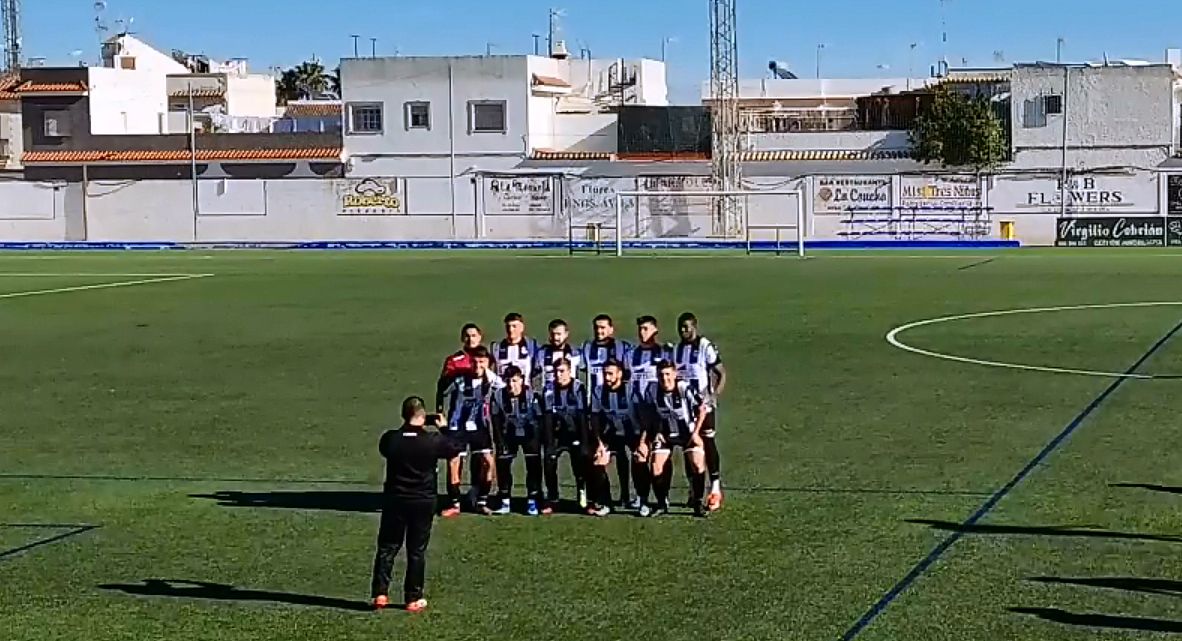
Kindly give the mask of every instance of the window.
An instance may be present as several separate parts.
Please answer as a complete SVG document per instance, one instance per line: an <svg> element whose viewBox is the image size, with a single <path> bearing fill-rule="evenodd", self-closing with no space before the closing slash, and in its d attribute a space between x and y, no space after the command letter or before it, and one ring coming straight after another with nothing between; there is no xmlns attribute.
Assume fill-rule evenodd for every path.
<svg viewBox="0 0 1182 641"><path fill-rule="evenodd" d="M406 129L430 129L430 104L427 102L408 102L406 105Z"/></svg>
<svg viewBox="0 0 1182 641"><path fill-rule="evenodd" d="M120 58L120 68L126 70L136 70L136 58L129 56L125 56Z"/></svg>
<svg viewBox="0 0 1182 641"><path fill-rule="evenodd" d="M474 101L469 103L470 121L470 133L506 133L506 103L502 101Z"/></svg>
<svg viewBox="0 0 1182 641"><path fill-rule="evenodd" d="M350 103L348 108L349 114L349 134L379 134L383 132L383 109L381 103Z"/></svg>
<svg viewBox="0 0 1182 641"><path fill-rule="evenodd" d="M1058 114L1063 114L1063 109L1062 96L1058 95L1044 95L1042 98L1043 102L1044 112L1049 115Z"/></svg>
<svg viewBox="0 0 1182 641"><path fill-rule="evenodd" d="M45 111L43 114L44 135L47 137L70 137L70 115L68 111Z"/></svg>

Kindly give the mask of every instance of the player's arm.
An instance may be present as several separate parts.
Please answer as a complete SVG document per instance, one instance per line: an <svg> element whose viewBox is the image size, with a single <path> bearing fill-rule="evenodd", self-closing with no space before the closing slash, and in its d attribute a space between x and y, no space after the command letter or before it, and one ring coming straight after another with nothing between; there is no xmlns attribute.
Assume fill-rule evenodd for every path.
<svg viewBox="0 0 1182 641"><path fill-rule="evenodd" d="M505 416L504 408L501 399L501 395L495 391L490 406L490 422L492 429L492 436L497 453L503 451Z"/></svg>
<svg viewBox="0 0 1182 641"><path fill-rule="evenodd" d="M600 395L593 391L590 395L589 422L590 431L592 436L599 445L603 446L603 438L605 419Z"/></svg>
<svg viewBox="0 0 1182 641"><path fill-rule="evenodd" d="M694 419L691 428L690 441L696 447L701 447L703 444L701 438L701 432L711 408L700 396L687 386L685 390L686 400L687 404L694 409Z"/></svg>
<svg viewBox="0 0 1182 641"><path fill-rule="evenodd" d="M435 400L437 413L443 413L445 400L450 388L456 377L457 373L451 359L453 358L449 357L445 359L437 384Z"/></svg>
<svg viewBox="0 0 1182 641"><path fill-rule="evenodd" d="M541 418L542 433L541 437L542 441L542 445L548 449L554 446L555 422L555 418L553 413L550 409L551 404L548 399L549 392L543 392L540 396L540 402L539 407Z"/></svg>
<svg viewBox="0 0 1182 641"><path fill-rule="evenodd" d="M721 396L726 386L727 380L727 374L726 370L716 346L711 342L707 350L707 361L708 375L714 376L714 390L715 396Z"/></svg>

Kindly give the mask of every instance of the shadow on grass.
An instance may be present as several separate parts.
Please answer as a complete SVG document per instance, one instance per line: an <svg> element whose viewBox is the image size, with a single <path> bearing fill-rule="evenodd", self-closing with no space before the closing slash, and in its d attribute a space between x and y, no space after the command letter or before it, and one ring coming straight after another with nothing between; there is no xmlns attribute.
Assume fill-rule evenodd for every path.
<svg viewBox="0 0 1182 641"><path fill-rule="evenodd" d="M1175 633L1182 633L1182 621L1133 617L1088 613L1075 613L1059 609L1047 608L1010 608L1010 612L1038 617L1042 620L1067 625L1098 628Z"/></svg>
<svg viewBox="0 0 1182 641"><path fill-rule="evenodd" d="M218 506L240 508L263 508L342 512L347 513L380 513L382 504L382 493L377 491L275 491L263 492L219 491L212 494L190 494L191 498L216 501ZM583 514L575 501L563 499L559 502L557 512L561 514ZM437 499L437 505L441 508L447 504L447 497L441 494ZM524 505L515 499L514 508L519 513L524 511Z"/></svg>
<svg viewBox="0 0 1182 641"><path fill-rule="evenodd" d="M99 590L120 591L130 595L224 601L266 602L306 607L322 608L361 612L372 610L367 603L329 597L245 589L223 584L198 581L182 580L148 579L139 584L108 584L98 585Z"/></svg>
<svg viewBox="0 0 1182 641"><path fill-rule="evenodd" d="M1176 596L1182 595L1182 581L1167 579L1152 579L1129 577L1104 577L1082 578L1048 577L1030 577L1030 581L1047 584L1073 585L1096 588L1112 589L1161 595Z"/></svg>
<svg viewBox="0 0 1182 641"><path fill-rule="evenodd" d="M1134 533L1094 529L1076 526L1035 526L989 525L978 524L968 525L952 522L922 519L907 519L906 522L915 524L926 525L934 529L967 534L996 535L1023 535L1090 538L1101 538L1182 543L1182 536Z"/></svg>
<svg viewBox="0 0 1182 641"><path fill-rule="evenodd" d="M1137 483L1113 483L1108 486L1114 488L1137 489L1142 489L1150 491L1174 494L1182 494L1182 487L1174 486L1167 486L1155 484Z"/></svg>

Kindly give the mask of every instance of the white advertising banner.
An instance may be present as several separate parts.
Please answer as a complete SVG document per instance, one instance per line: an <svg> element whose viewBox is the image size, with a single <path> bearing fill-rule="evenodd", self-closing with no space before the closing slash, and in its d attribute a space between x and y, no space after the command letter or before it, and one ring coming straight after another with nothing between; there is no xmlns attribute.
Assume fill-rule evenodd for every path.
<svg viewBox="0 0 1182 641"><path fill-rule="evenodd" d="M343 215L376 216L405 214L406 210L405 205L405 185L403 180L398 178L365 178L361 179L347 179L334 181L334 187L340 208L339 213Z"/></svg>
<svg viewBox="0 0 1182 641"><path fill-rule="evenodd" d="M816 215L841 214L856 210L865 211L889 210L891 202L891 178L887 176L819 176L814 179L814 189L813 210Z"/></svg>
<svg viewBox="0 0 1182 641"><path fill-rule="evenodd" d="M982 204L981 180L975 175L906 175L901 177L899 206L906 209L914 209L948 211L956 211L980 208Z"/></svg>
<svg viewBox="0 0 1182 641"><path fill-rule="evenodd" d="M632 178L569 178L565 180L563 194L565 210L570 217L573 224L578 225L596 222L601 223L614 223L616 198L620 192L636 190L636 180ZM628 217L634 217L636 197L625 197L622 203L623 213Z"/></svg>
<svg viewBox="0 0 1182 641"><path fill-rule="evenodd" d="M555 212L555 176L502 177L485 176L483 180L483 199L485 215L523 215L552 216Z"/></svg>
<svg viewBox="0 0 1182 641"><path fill-rule="evenodd" d="M1131 174L1077 174L1069 176L1065 190L1061 189L1061 177L1046 175L1000 175L995 177L989 193L989 203L994 212L1015 214L1024 213L1038 213L1059 214L1062 210L1062 194L1066 193L1067 205L1065 209L1068 214L1108 213L1159 213L1159 191L1157 175L1152 172L1136 172Z"/></svg>

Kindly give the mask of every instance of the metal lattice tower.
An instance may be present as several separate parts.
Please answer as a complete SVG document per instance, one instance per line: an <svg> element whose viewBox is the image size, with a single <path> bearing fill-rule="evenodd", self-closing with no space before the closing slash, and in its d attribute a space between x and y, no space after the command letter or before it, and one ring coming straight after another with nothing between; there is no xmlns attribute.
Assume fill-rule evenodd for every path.
<svg viewBox="0 0 1182 641"><path fill-rule="evenodd" d="M0 71L13 71L21 67L21 37L20 14L20 0L0 0L0 17L3 28L4 58Z"/></svg>
<svg viewBox="0 0 1182 641"><path fill-rule="evenodd" d="M710 0L711 60L712 134L712 171L716 189L724 191L739 190L742 184L740 159L741 135L739 119L737 21L736 0ZM743 201L734 196L721 196L715 208L714 235L734 236L742 233L743 215Z"/></svg>

